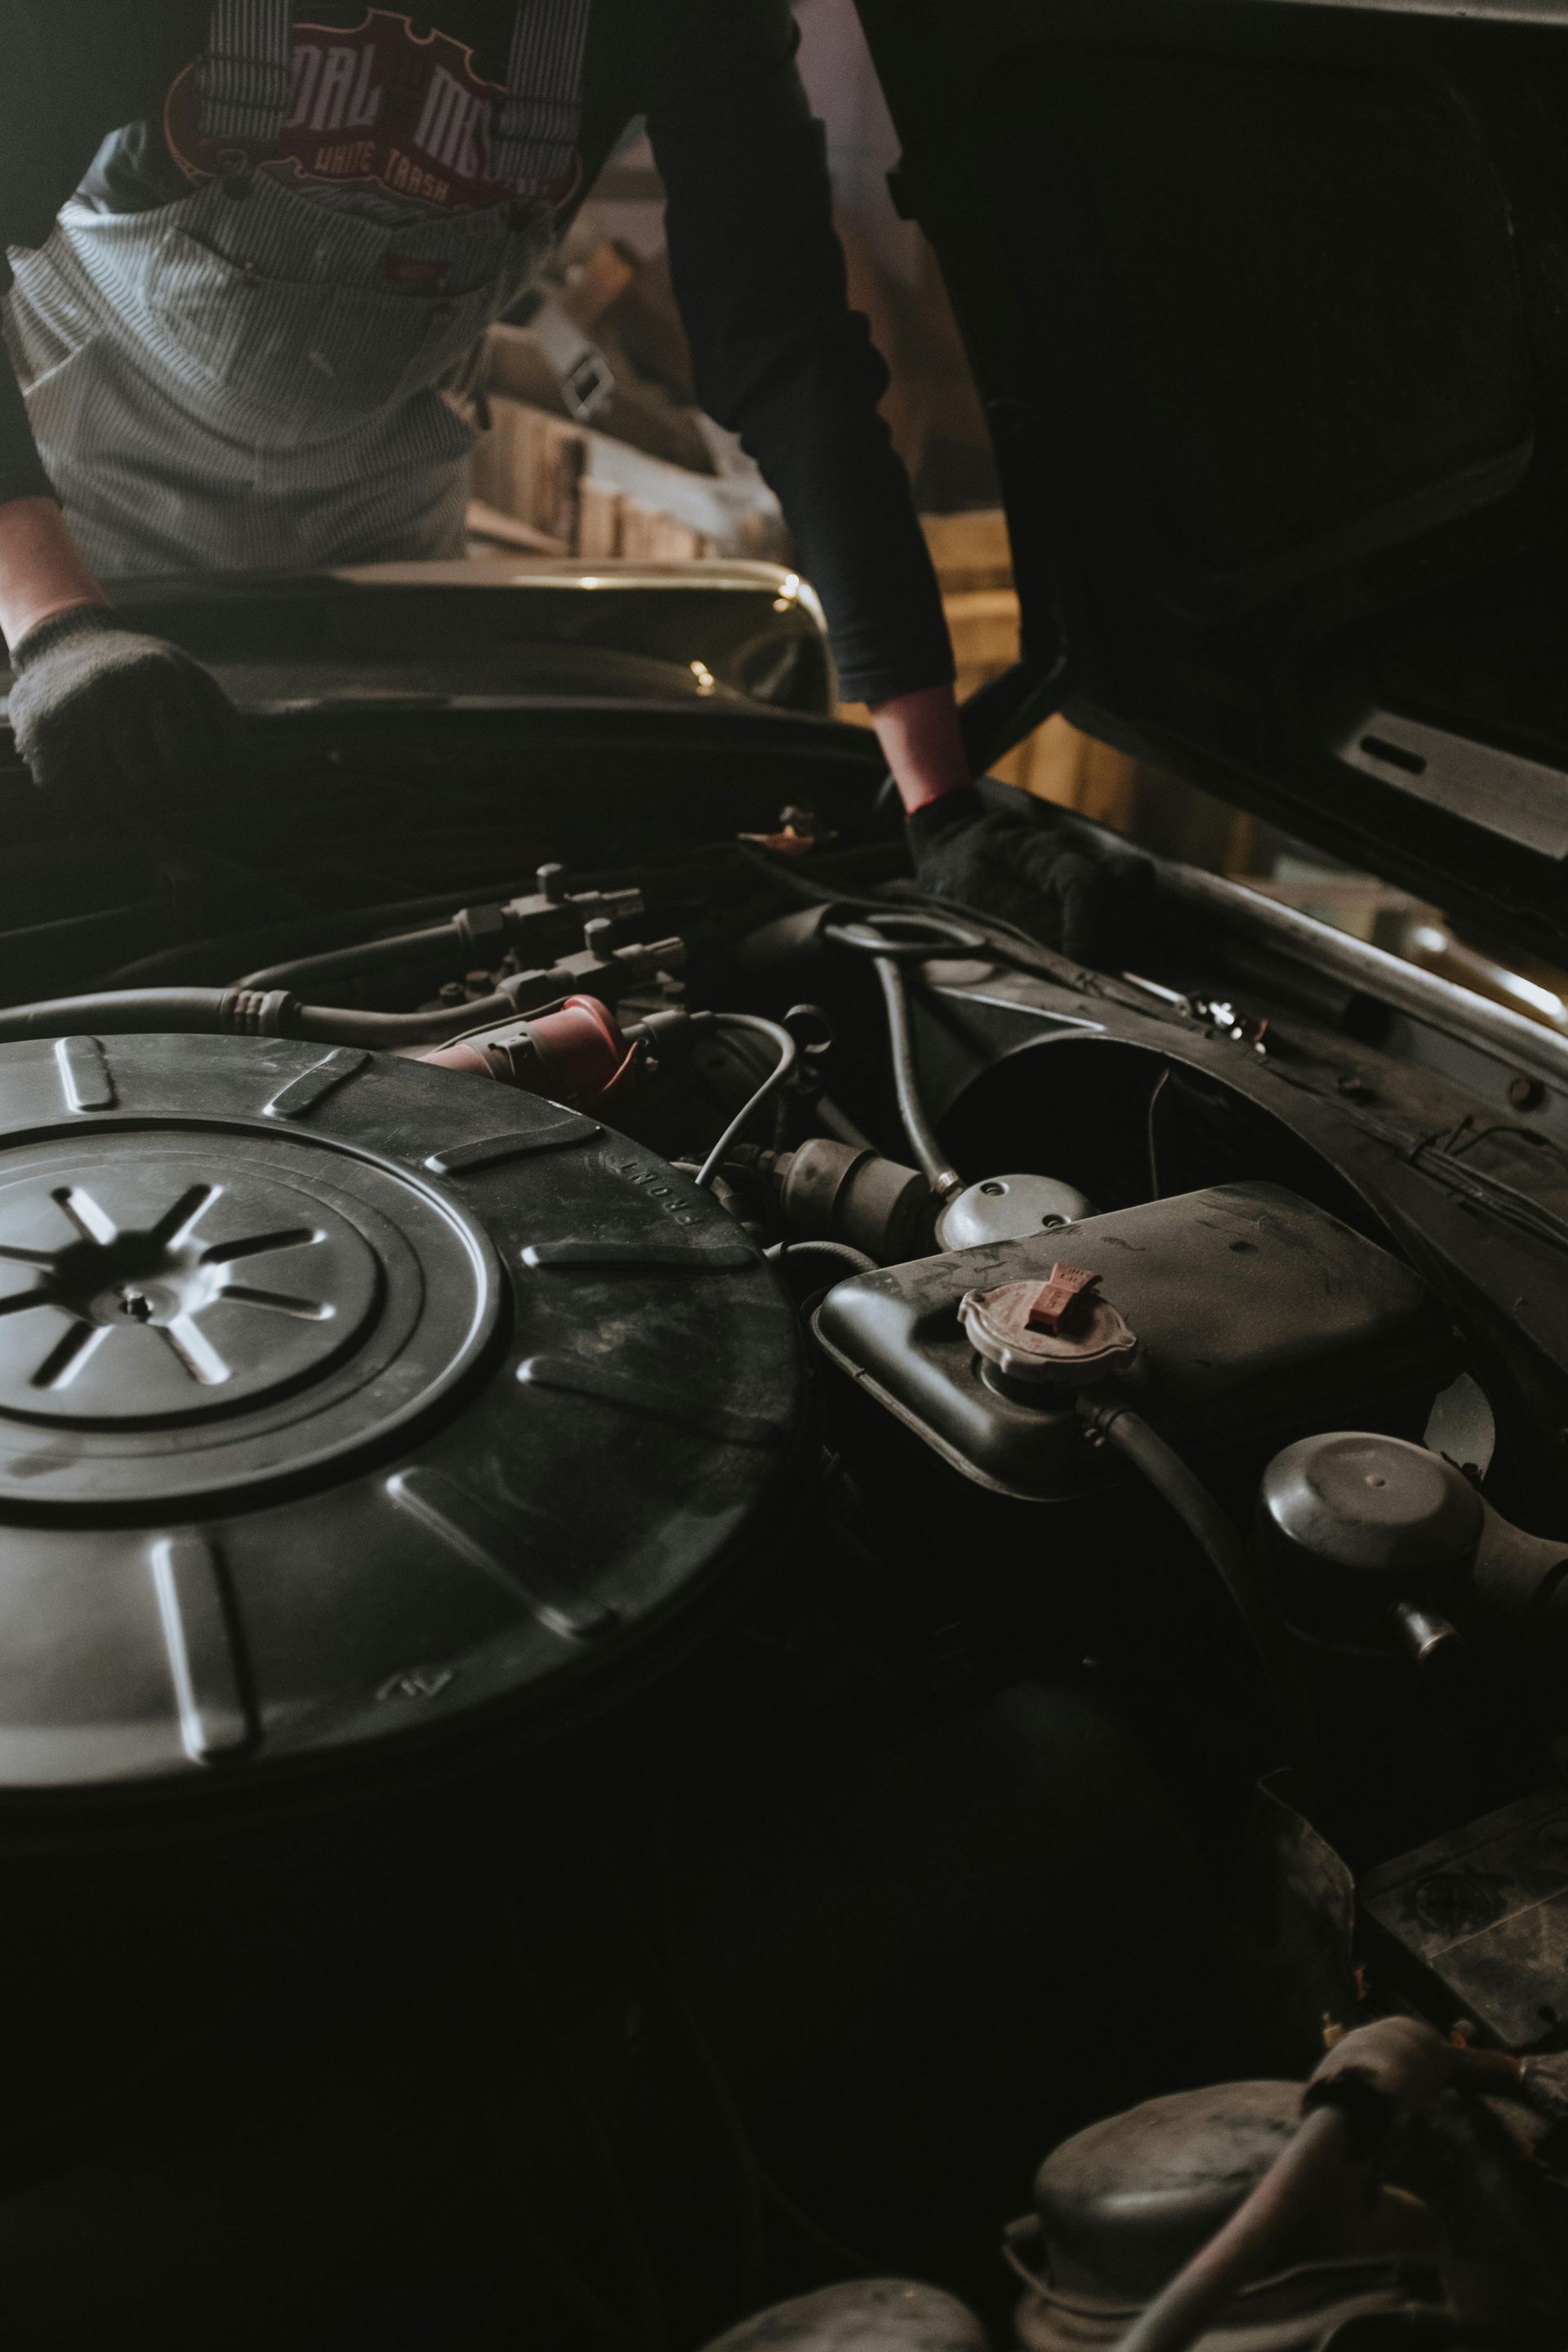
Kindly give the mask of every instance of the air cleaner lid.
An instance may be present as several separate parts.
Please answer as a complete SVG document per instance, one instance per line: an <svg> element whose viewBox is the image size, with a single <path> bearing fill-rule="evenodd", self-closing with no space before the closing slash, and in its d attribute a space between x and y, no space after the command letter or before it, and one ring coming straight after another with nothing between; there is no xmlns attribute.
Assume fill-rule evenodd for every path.
<svg viewBox="0 0 1568 2352"><path fill-rule="evenodd" d="M311 1763L347 1762L491 1721L530 1734L605 1700L652 1643L672 1643L739 1569L788 1469L801 1415L801 1360L793 1315L759 1255L711 1201L652 1154L587 1120L513 1091L395 1059L264 1040L153 1037L29 1044L0 1050L0 1794L257 1780Z"/></svg>

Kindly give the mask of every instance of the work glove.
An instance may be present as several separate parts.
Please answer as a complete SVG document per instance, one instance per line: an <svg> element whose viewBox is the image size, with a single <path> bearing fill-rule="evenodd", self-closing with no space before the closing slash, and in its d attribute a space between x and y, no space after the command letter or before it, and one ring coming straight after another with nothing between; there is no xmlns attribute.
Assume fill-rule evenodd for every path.
<svg viewBox="0 0 1568 2352"><path fill-rule="evenodd" d="M1111 835L1041 803L1018 810L992 810L973 783L918 807L908 820L907 832L919 887L928 894L1006 921L1076 962L1104 967L1121 962L1147 918L1152 893L1152 870L1146 857Z"/></svg>
<svg viewBox="0 0 1568 2352"><path fill-rule="evenodd" d="M111 820L144 811L216 783L233 768L244 747L238 715L217 683L199 664L172 645L137 632L111 609L81 605L35 627L13 650L10 719L16 742L37 785L51 800L85 816Z"/></svg>

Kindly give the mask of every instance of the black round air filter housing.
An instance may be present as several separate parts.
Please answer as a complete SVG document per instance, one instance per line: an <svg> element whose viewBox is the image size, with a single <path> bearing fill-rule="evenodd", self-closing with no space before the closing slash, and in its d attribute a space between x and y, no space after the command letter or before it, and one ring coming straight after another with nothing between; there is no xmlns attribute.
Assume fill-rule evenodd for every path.
<svg viewBox="0 0 1568 2352"><path fill-rule="evenodd" d="M533 1737L607 1703L682 1643L779 1523L803 1430L803 1363L794 1315L761 1255L708 1196L641 1147L547 1102L402 1059L257 1039L155 1036L37 1042L0 1049L0 1800L260 1783L308 1766L346 1766L486 1727Z"/></svg>

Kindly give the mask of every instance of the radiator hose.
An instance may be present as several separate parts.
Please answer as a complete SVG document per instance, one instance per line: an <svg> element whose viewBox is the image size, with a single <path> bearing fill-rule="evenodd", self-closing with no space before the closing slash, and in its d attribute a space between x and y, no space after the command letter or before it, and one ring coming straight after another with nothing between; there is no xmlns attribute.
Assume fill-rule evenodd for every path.
<svg viewBox="0 0 1568 2352"><path fill-rule="evenodd" d="M1219 2231L1173 2278L1121 2337L1115 2352L1185 2352L1232 2295L1285 2255L1354 2167L1373 2163L1398 2126L1451 2088L1519 2096L1523 2087L1523 2068L1505 2053L1474 2051L1445 2042L1433 2028L1414 2019L1389 2016L1348 2033L1328 2053L1303 2090L1301 2123L1277 2159Z"/></svg>
<svg viewBox="0 0 1568 2352"><path fill-rule="evenodd" d="M519 1008L510 995L497 994L456 1007L400 1014L306 1005L286 990L174 988L123 991L54 1000L0 1013L0 1044L76 1034L197 1034L274 1036L373 1049L444 1044L486 1024L515 1017Z"/></svg>
<svg viewBox="0 0 1568 2352"><path fill-rule="evenodd" d="M1285 1742L1288 1759L1310 1784L1316 1748L1315 1727L1302 1692L1291 1635L1275 1596L1248 1544L1208 1486L1141 1414L1118 1402L1100 1403L1089 1392L1079 1398L1079 1412L1088 1423L1157 1491L1194 1538L1215 1570L1250 1636Z"/></svg>

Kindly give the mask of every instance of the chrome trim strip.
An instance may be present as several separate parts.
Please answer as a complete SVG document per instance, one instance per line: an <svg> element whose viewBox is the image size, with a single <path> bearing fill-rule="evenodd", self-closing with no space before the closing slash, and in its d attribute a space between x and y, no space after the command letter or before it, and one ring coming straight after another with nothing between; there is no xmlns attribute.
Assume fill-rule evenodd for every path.
<svg viewBox="0 0 1568 2352"><path fill-rule="evenodd" d="M1545 25L1568 23L1568 0L1289 0L1289 5L1303 5L1363 13L1421 15L1485 21L1512 22Z"/></svg>
<svg viewBox="0 0 1568 2352"><path fill-rule="evenodd" d="M1366 994L1558 1088L1568 1088L1568 1039L1470 991L1336 929L1315 918L1247 889L1244 885L1174 862L1161 861L1157 868L1159 892L1206 921L1335 974Z"/></svg>

